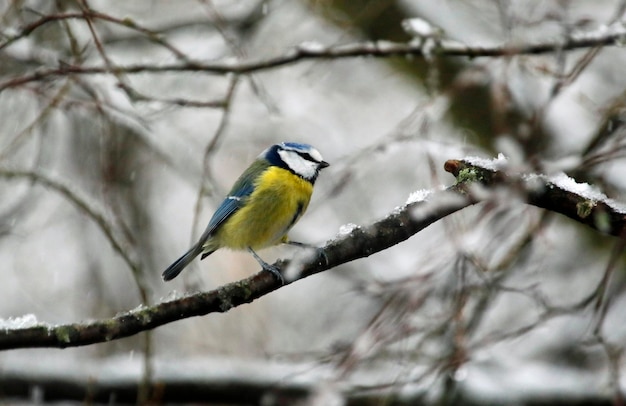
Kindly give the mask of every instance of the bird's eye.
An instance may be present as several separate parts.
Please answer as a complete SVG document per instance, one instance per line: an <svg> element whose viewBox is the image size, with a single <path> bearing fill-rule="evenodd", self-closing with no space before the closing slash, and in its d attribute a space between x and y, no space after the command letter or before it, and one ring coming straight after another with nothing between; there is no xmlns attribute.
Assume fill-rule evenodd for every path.
<svg viewBox="0 0 626 406"><path fill-rule="evenodd" d="M299 152L299 154L303 159L317 163L319 162L313 158L309 153Z"/></svg>

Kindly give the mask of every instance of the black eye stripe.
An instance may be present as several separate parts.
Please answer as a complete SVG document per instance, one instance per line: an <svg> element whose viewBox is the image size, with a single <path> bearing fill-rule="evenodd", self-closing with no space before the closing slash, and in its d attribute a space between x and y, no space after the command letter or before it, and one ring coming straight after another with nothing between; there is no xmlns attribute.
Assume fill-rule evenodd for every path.
<svg viewBox="0 0 626 406"><path fill-rule="evenodd" d="M296 151L300 156L306 160L316 163L320 163L315 159L308 153Z"/></svg>
<svg viewBox="0 0 626 406"><path fill-rule="evenodd" d="M285 147L281 148L285 151L288 151L293 152L299 155L302 159L318 164L321 162L319 160L314 158L310 153L301 150L290 148L283 148Z"/></svg>

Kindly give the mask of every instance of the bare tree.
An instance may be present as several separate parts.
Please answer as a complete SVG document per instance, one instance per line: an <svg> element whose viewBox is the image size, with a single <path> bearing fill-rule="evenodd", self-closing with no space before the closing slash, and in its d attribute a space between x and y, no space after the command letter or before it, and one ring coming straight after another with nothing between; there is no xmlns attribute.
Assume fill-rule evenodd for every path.
<svg viewBox="0 0 626 406"><path fill-rule="evenodd" d="M0 253L4 268L0 308L0 398L26 400L74 400L90 402L187 402L258 404L623 404L623 326L625 202L624 191L624 55L626 2L388 1L295 2L258 0L235 2L203 0L171 2L51 1L9 1L1 5L0 72ZM321 150L332 167L320 177L310 210L293 231L299 239L319 245L318 251L278 247L264 252L283 271L287 282L283 287L240 253L220 252L166 285L160 272L195 240L236 175L267 145L284 140L307 141Z"/></svg>

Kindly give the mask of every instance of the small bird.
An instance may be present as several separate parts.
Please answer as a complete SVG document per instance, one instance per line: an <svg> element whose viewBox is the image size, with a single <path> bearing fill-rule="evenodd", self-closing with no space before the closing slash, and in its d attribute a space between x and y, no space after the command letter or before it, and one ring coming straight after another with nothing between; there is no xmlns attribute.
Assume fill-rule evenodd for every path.
<svg viewBox="0 0 626 406"><path fill-rule="evenodd" d="M265 262L256 254L255 250L283 243L303 246L307 245L288 240L287 233L301 217L307 208L313 191L313 186L321 169L330 166L315 148L307 144L291 142L284 142L272 146L263 151L238 179L226 197L211 218L207 227L197 243L163 272L162 276L165 281L173 279L199 254L202 260L220 248L227 248L239 250L248 250L265 270L270 272L284 285L283 277L277 268Z"/></svg>

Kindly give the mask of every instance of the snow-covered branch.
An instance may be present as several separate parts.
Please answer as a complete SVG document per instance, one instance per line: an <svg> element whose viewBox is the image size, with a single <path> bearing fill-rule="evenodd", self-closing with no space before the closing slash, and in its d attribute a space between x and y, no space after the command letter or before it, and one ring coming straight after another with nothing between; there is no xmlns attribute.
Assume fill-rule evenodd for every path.
<svg viewBox="0 0 626 406"><path fill-rule="evenodd" d="M533 174L520 174L510 173L496 161L489 161L477 159L467 159L463 160L450 160L445 163L445 169L456 177L458 181L467 185L471 191L471 184L477 183L490 187L505 186L509 188L519 190L521 199L526 199L526 203L554 212L562 214L601 232L622 238L626 237L626 206L609 198L604 194L585 183L578 183L573 179L563 174L552 176Z"/></svg>
<svg viewBox="0 0 626 406"><path fill-rule="evenodd" d="M457 184L441 191L414 193L406 204L393 210L388 216L368 226L354 226L344 227L336 238L330 241L314 255L290 261L278 261L275 265L281 269L288 284L357 259L367 257L404 241L431 224L465 207L492 198L490 193L477 193L473 187L479 184L488 188L501 186L524 192L519 195L529 204L562 214L602 232L616 236L623 236L626 229L626 211L617 204L585 184L579 184L566 176L550 177L539 175L514 175L499 167L502 160L492 161L473 159L447 161L444 168L457 178ZM282 287L268 272L260 272L246 279L225 285L216 289L166 301L150 307L140 307L109 319L80 323L53 326L39 323L33 319L15 328L15 323L10 323L0 330L0 349L36 347L56 347L60 348L82 346L127 337L177 320L219 312L225 312L236 306L250 302Z"/></svg>
<svg viewBox="0 0 626 406"><path fill-rule="evenodd" d="M6 326L0 325L0 350L35 347L54 347L61 348L81 346L127 337L177 320L219 312L225 312L236 306L250 302L282 287L268 272L260 272L246 279L225 285L216 289L167 301L148 307L142 306L109 319L61 325L51 325L39 323L33 317L20 324L10 320ZM275 265L282 270L287 284L357 259L366 257L400 243L436 221L473 203L468 197L456 191L457 186L453 186L447 190L420 195L428 200L412 199L406 204L398 208L381 220L365 227L347 227L334 239L330 241L314 255L302 260L278 261Z"/></svg>

